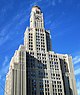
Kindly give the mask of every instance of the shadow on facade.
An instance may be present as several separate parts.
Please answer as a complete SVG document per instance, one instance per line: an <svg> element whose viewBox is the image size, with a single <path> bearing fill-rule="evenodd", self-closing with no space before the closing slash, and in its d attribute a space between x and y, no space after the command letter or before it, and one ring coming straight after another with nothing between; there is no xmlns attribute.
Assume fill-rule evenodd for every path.
<svg viewBox="0 0 80 95"><path fill-rule="evenodd" d="M43 78L45 78L45 73L44 69L47 69L47 65L42 63L40 62L42 61L40 61L30 54L28 53L26 53L26 62L27 66L26 64L27 68L27 95L44 95L44 91L43 86L44 88L43 83Z"/></svg>
<svg viewBox="0 0 80 95"><path fill-rule="evenodd" d="M64 91L65 95L73 95L73 92L71 88L70 87L69 76L70 78L69 73L68 66L66 62L64 60L60 59L60 63L62 75L63 83L64 87Z"/></svg>

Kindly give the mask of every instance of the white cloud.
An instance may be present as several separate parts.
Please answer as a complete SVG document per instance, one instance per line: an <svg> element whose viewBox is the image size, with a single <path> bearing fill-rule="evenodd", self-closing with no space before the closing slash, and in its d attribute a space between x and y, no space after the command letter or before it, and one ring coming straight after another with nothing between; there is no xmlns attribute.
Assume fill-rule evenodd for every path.
<svg viewBox="0 0 80 95"><path fill-rule="evenodd" d="M44 24L46 25L51 24L51 20L49 20L49 21Z"/></svg>
<svg viewBox="0 0 80 95"><path fill-rule="evenodd" d="M4 39L4 36L0 38L0 45L4 44L9 38L9 35L7 35L7 37L6 35Z"/></svg>
<svg viewBox="0 0 80 95"><path fill-rule="evenodd" d="M14 25L16 25L17 26L13 27L14 29L19 26L19 22L17 25L15 23L17 22L15 21L21 19L20 22L20 24L25 22L27 18L26 19L22 19L22 17L22 16L26 14L26 11L25 11L23 12L21 13L23 14L19 13L17 14L19 15L14 16L12 20L9 22L8 23L8 24L3 27L4 28L0 27L2 28L0 32L0 46L7 42L7 39L8 41L11 37L11 34L12 36L14 32L11 31L11 27ZM28 11L28 10L27 9L27 11Z"/></svg>
<svg viewBox="0 0 80 95"><path fill-rule="evenodd" d="M80 73L80 68L75 70L75 75L79 75Z"/></svg>
<svg viewBox="0 0 80 95"><path fill-rule="evenodd" d="M74 73L76 77L76 82L78 95L80 95L80 78L77 76L80 76L80 64L79 66L80 58L80 53L78 51L78 53L74 55L76 55L73 59L73 63L75 67Z"/></svg>
<svg viewBox="0 0 80 95"><path fill-rule="evenodd" d="M78 80L77 83L77 87L78 95L80 95L80 80Z"/></svg>
<svg viewBox="0 0 80 95"><path fill-rule="evenodd" d="M78 91L78 95L80 95L80 88L76 90Z"/></svg>
<svg viewBox="0 0 80 95"><path fill-rule="evenodd" d="M10 35L11 31L10 33L11 28L9 27L11 27L13 23L11 22L8 23L8 24L4 26L5 27L1 29L0 34L0 45L3 45L10 37Z"/></svg>
<svg viewBox="0 0 80 95"><path fill-rule="evenodd" d="M75 56L73 59L73 61L74 65L80 62L80 56Z"/></svg>
<svg viewBox="0 0 80 95"><path fill-rule="evenodd" d="M9 64L7 64L7 65L1 68L0 73L0 77L1 79L5 78L9 68Z"/></svg>
<svg viewBox="0 0 80 95"><path fill-rule="evenodd" d="M80 54L76 54L76 55L73 59L73 63L75 67L74 73L76 77L77 81L76 80L77 88L78 95L80 95L80 80L78 76L80 76L80 69L79 65L80 59Z"/></svg>
<svg viewBox="0 0 80 95"><path fill-rule="evenodd" d="M29 20L29 16L26 16L22 19L21 19L20 23L17 25L21 25L25 22Z"/></svg>
<svg viewBox="0 0 80 95"><path fill-rule="evenodd" d="M2 65L5 66L8 62L8 57L6 55L4 61Z"/></svg>
<svg viewBox="0 0 80 95"><path fill-rule="evenodd" d="M75 71L75 75L79 75L80 74L80 70L79 66L77 67L77 65L80 61L80 56L78 55L73 58L73 62L74 66L78 68L75 69L74 73Z"/></svg>
<svg viewBox="0 0 80 95"><path fill-rule="evenodd" d="M80 95L80 86L77 90L78 94L79 95Z"/></svg>
<svg viewBox="0 0 80 95"><path fill-rule="evenodd" d="M9 32L7 31L11 25L11 23L8 23L8 24L4 26L0 32L0 37L6 36L5 35Z"/></svg>
<svg viewBox="0 0 80 95"><path fill-rule="evenodd" d="M7 71L8 73L9 65L9 61L8 56L5 56L4 60L2 64L2 66L0 70L0 80L4 81L3 80L5 79L6 75Z"/></svg>

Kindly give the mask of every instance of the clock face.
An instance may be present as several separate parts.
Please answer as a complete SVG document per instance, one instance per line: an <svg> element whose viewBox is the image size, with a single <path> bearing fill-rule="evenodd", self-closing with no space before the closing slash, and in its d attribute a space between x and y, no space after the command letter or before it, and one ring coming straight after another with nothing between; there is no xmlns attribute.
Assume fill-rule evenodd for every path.
<svg viewBox="0 0 80 95"><path fill-rule="evenodd" d="M38 20L41 20L41 17L40 16L36 16L37 21Z"/></svg>

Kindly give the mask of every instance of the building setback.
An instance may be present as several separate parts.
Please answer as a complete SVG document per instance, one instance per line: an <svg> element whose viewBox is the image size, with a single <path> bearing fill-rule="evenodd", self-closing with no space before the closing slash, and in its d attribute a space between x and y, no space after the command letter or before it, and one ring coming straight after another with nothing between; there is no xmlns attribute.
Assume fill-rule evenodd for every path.
<svg viewBox="0 0 80 95"><path fill-rule="evenodd" d="M24 35L24 45L20 45L19 49L15 51L15 53L11 60L10 65L9 71L6 76L5 89L5 95L77 95L76 82L75 83L74 71L72 62L72 58L71 56L66 54L62 54L54 53L51 48L51 41L50 32L49 30L45 30L44 23L43 14L39 6L33 6L32 9L30 19L30 27L27 27L25 32Z"/></svg>

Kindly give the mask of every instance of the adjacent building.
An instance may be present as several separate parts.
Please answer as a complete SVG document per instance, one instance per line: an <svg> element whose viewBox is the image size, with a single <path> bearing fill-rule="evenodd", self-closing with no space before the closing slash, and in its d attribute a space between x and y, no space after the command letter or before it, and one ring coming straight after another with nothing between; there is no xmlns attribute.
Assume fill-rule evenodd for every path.
<svg viewBox="0 0 80 95"><path fill-rule="evenodd" d="M50 31L45 29L44 25L44 21L43 14L39 6L33 6L31 11L30 22L30 27L27 27L25 32L24 35L24 45L20 45L19 49L15 51L15 53L11 60L10 65L9 71L7 75L6 76L5 94L6 95L77 95L76 83L75 82L74 71L72 62L72 58L70 55L64 54L59 54L52 51L51 44L51 40Z"/></svg>

